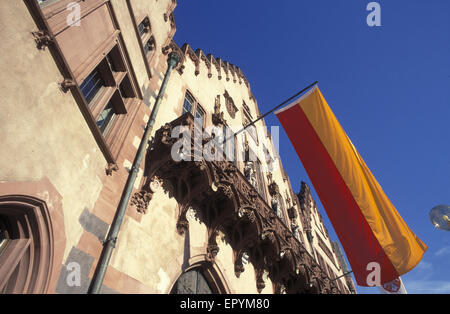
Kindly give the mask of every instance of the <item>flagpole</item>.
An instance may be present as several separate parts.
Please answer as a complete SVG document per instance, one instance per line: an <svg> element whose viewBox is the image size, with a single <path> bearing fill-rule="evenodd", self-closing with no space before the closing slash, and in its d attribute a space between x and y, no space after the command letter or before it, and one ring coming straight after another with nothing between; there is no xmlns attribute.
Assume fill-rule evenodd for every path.
<svg viewBox="0 0 450 314"><path fill-rule="evenodd" d="M318 84L318 81L315 81L315 82L311 84L286 100L284 101L280 104L264 114L260 116L255 120L250 123L246 126L234 134L234 138L235 137L240 133L247 129L249 127L253 125L257 122L261 120L268 115L272 113L276 110L294 99L315 85Z"/></svg>
<svg viewBox="0 0 450 314"><path fill-rule="evenodd" d="M343 277L347 276L353 272L354 271L351 271L347 272L340 276L331 280L331 282L335 281Z"/></svg>

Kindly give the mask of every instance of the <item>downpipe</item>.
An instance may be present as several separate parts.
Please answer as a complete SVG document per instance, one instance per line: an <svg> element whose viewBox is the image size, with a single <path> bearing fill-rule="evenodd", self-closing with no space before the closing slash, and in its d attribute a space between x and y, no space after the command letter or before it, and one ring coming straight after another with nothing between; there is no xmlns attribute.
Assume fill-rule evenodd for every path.
<svg viewBox="0 0 450 314"><path fill-rule="evenodd" d="M180 61L180 57L176 52L171 52L168 57L168 67L154 106L136 155L119 203L115 217L108 233L108 235L103 245L103 249L97 265L87 293L90 294L96 294L100 293L104 279L112 254L117 242L118 236L132 192L142 160L146 151L149 140L156 118L159 109L172 71L176 67Z"/></svg>

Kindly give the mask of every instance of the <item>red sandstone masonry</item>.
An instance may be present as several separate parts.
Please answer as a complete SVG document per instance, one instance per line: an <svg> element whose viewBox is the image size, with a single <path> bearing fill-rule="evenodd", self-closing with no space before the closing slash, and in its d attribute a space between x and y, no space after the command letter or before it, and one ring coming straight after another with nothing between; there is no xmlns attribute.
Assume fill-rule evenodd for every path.
<svg viewBox="0 0 450 314"><path fill-rule="evenodd" d="M76 247L82 251L92 256L96 259L98 259L102 249L102 244L98 238L94 235L93 234L86 231L84 231Z"/></svg>

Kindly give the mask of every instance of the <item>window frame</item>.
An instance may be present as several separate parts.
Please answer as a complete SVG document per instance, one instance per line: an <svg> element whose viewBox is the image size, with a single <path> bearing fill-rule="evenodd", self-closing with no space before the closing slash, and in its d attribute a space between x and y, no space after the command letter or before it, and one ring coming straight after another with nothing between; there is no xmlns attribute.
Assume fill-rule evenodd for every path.
<svg viewBox="0 0 450 314"><path fill-rule="evenodd" d="M237 168L238 167L237 148L237 144L236 133L225 123L223 126L223 134L224 138L223 145L223 153L225 160L230 162L234 164ZM234 160L231 161L226 158L230 157ZM229 130L231 134L228 134L227 130ZM231 153L231 156L228 155L228 153ZM227 140L230 139L229 141Z"/></svg>
<svg viewBox="0 0 450 314"><path fill-rule="evenodd" d="M259 191L258 191L263 199L267 202L268 201L267 197L266 188L266 182L265 182L263 173L262 164L259 159L258 157L255 162L254 161L256 176L257 176L258 188L261 190Z"/></svg>
<svg viewBox="0 0 450 314"><path fill-rule="evenodd" d="M152 32L151 21L148 15L142 15L137 17L134 12L133 5L132 7L131 1L127 0L126 2L131 16L136 35L137 40L139 45L144 62L148 77L152 79L151 63L153 59L156 54L157 44ZM148 30L145 34L141 34L139 27L146 19L148 22L147 30ZM152 40L153 42L154 48L151 52L147 54L145 50L145 45Z"/></svg>
<svg viewBox="0 0 450 314"><path fill-rule="evenodd" d="M282 193L277 193L276 197L280 207L281 217L279 217L285 224L287 227L290 221L288 217L286 209L286 205L283 196L280 194Z"/></svg>
<svg viewBox="0 0 450 314"><path fill-rule="evenodd" d="M106 9L114 32L105 39L96 49L93 55L80 64L70 65L63 51L64 43L54 39L51 45L43 44L48 47L64 79L59 83L64 93L70 90L100 150L109 164L115 165L125 141L125 137L129 130L143 101L143 95L138 85L136 75L131 65L130 57L126 49L118 22L110 0L86 0L78 2L81 7L81 21L98 9ZM98 129L95 118L79 87L80 82L105 58L104 52L117 45L120 49L120 55L136 96L132 99L127 99L126 105L128 113L115 121L114 132L109 132L107 139ZM39 34L44 34L56 39L66 30L66 6L73 0L61 0L42 6L35 0L24 0L38 27L38 32L33 32L37 43ZM114 74L120 79L126 76L122 72Z"/></svg>
<svg viewBox="0 0 450 314"><path fill-rule="evenodd" d="M52 275L52 264L55 253L54 248L55 243L52 229L50 212L45 201L26 195L14 194L16 195L0 195L0 211L2 223L9 233L9 240L6 246L0 255L0 293L14 294L21 293L37 293L39 294L47 292Z"/></svg>
<svg viewBox="0 0 450 314"><path fill-rule="evenodd" d="M113 136L118 134L119 121L123 121L125 116L129 113L129 108L133 99L137 99L137 93L131 82L130 75L127 70L126 63L120 42L118 40L117 43L104 53L104 57L99 61L97 65L91 65L92 70L83 81L79 83L80 90L86 79L90 76L93 71L98 71L105 85L97 91L96 95L89 101L85 98L83 93L81 94L91 113L93 121L104 139L113 156L114 160L118 157L119 151L112 149L117 138ZM111 103L116 113L114 119L110 120L104 131L98 125L98 119L104 111L104 109ZM123 97L122 90L127 90L127 97ZM128 85L126 88L124 84Z"/></svg>
<svg viewBox="0 0 450 314"><path fill-rule="evenodd" d="M202 128L205 128L207 124L207 120L208 116L207 112L201 104L200 104L189 90L186 90L184 95L183 100L181 107L181 115L182 115L186 113L184 105L186 100L187 96L191 98L193 102L191 105L191 111L189 111L194 118L195 119L196 118L196 114L198 109L204 113L203 119Z"/></svg>
<svg viewBox="0 0 450 314"><path fill-rule="evenodd" d="M255 173L257 187L254 187L258 193L265 201L267 203L268 201L266 189L266 183L264 179L262 164L254 151L250 148L248 148L248 154L244 159L244 164L247 162L251 161L253 164L253 169ZM254 160L250 157L255 156Z"/></svg>
<svg viewBox="0 0 450 314"><path fill-rule="evenodd" d="M257 128L255 124L254 124L250 126L244 131L249 134L254 141L255 141L256 145L259 145L258 135ZM248 113L244 108L242 117L243 119L243 123L244 127L246 127L251 124L251 123L253 120L251 115L252 114Z"/></svg>

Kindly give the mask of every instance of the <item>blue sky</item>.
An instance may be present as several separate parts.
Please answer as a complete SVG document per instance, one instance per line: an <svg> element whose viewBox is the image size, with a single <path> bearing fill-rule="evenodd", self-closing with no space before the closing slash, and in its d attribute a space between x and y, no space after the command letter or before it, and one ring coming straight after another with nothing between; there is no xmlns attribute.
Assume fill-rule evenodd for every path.
<svg viewBox="0 0 450 314"><path fill-rule="evenodd" d="M326 0L304 1L233 0L221 1L197 0L193 1L179 1L175 14L177 29L175 40L180 46L187 41L195 49L201 49L240 67L249 81L262 113L269 110L314 81L318 80L320 89L341 124L389 198L410 227L429 247L420 264L402 278L409 293L450 293L450 233L435 229L429 221L429 210L436 205L450 203L450 0L415 0L377 1L381 6L381 27L369 27L366 22L368 0L354 0L336 1ZM280 154L295 191L299 191L301 179L312 185L284 131L280 128ZM331 237L337 239L319 199L314 195ZM358 293L378 293L376 288L357 287ZM267 125L279 125L277 118L273 114L266 119Z"/></svg>

